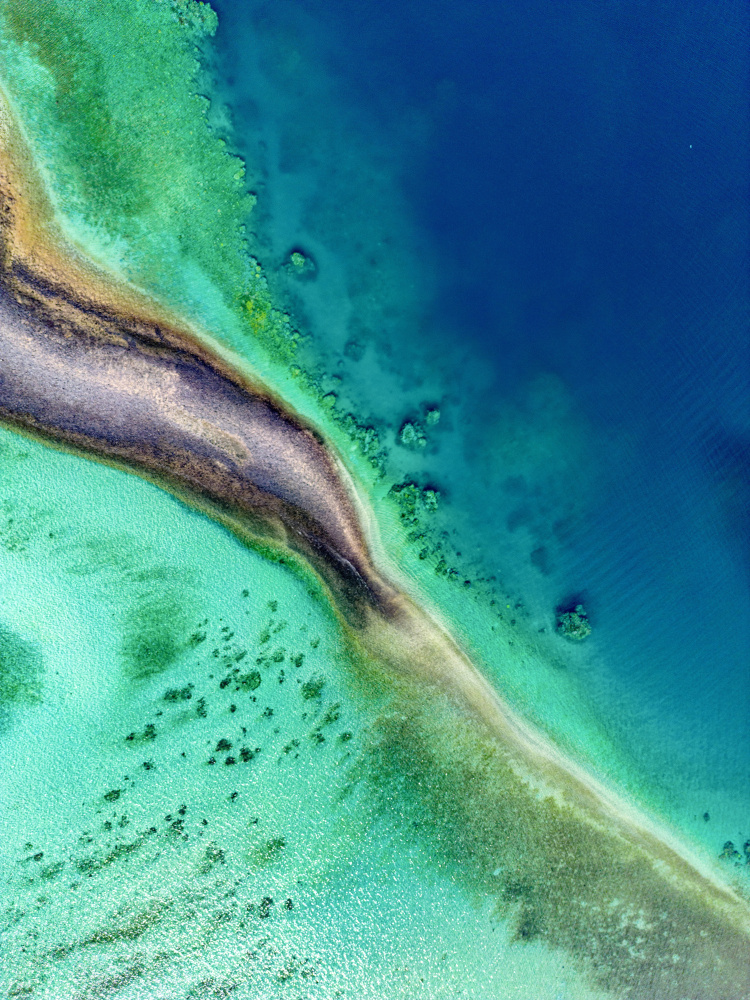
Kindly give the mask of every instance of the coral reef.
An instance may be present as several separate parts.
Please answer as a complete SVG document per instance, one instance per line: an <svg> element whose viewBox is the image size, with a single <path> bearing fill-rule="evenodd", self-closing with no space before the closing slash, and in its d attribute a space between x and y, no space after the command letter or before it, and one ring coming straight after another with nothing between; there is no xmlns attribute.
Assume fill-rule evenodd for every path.
<svg viewBox="0 0 750 1000"><path fill-rule="evenodd" d="M286 274L298 280L307 281L314 279L317 274L317 266L312 256L308 253L295 249L288 256L282 268Z"/></svg>
<svg viewBox="0 0 750 1000"><path fill-rule="evenodd" d="M558 633L566 638L576 642L580 642L586 639L591 633L591 627L585 610L582 604L577 604L573 610L562 612L557 615L556 629Z"/></svg>

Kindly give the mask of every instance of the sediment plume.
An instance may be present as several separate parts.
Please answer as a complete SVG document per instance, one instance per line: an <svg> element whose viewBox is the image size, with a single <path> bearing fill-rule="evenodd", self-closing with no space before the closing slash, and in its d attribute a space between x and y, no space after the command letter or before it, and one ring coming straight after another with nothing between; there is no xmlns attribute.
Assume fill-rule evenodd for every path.
<svg viewBox="0 0 750 1000"><path fill-rule="evenodd" d="M485 856L498 855L491 890L519 912L519 940L535 939L566 950L596 985L616 996L658 1000L740 1000L750 995L750 909L744 899L666 831L558 751L511 710L440 623L382 572L373 559L363 506L338 459L319 433L249 373L161 308L101 272L54 232L54 218L18 128L5 110L0 148L0 421L21 432L146 477L222 522L244 539L269 544L303 558L324 583L355 645L385 669L446 695L478 729L488 765L464 807L467 831L473 828L470 810L498 810L497 830L482 817L482 843L467 860L467 880L484 886ZM418 737L393 724L385 727L394 753ZM456 775L468 765L455 761Z"/></svg>

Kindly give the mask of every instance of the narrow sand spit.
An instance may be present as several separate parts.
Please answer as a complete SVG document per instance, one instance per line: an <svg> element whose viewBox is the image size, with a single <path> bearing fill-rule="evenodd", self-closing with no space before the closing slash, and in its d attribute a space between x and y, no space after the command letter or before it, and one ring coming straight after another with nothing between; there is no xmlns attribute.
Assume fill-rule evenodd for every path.
<svg viewBox="0 0 750 1000"><path fill-rule="evenodd" d="M533 805L524 821L507 820L506 840L532 830L539 834L533 879L543 881L554 908L536 914L536 936L569 951L600 986L625 997L736 1000L750 995L750 906L674 836L558 750L508 706L450 636L449 630L376 567L371 553L376 542L366 502L319 433L205 337L197 335L136 292L115 283L55 234L55 220L18 128L6 112L2 124L0 160L0 420L23 433L148 478L227 525L240 536L291 551L304 559L325 583L348 631L367 657L449 696L494 742L513 777L513 790ZM596 872L596 904L587 895L591 889L570 876L577 869ZM545 822L551 832L545 849Z"/></svg>
<svg viewBox="0 0 750 1000"><path fill-rule="evenodd" d="M370 628L382 637L369 640L383 659L398 669L418 674L425 682L435 684L458 700L511 751L520 777L529 782L543 795L555 797L577 808L611 832L616 832L644 849L668 866L674 876L690 878L719 903L735 906L743 913L745 926L750 934L750 907L709 866L666 829L558 750L551 740L524 720L498 693L455 643L446 628L407 597L403 597L395 623L372 622Z"/></svg>

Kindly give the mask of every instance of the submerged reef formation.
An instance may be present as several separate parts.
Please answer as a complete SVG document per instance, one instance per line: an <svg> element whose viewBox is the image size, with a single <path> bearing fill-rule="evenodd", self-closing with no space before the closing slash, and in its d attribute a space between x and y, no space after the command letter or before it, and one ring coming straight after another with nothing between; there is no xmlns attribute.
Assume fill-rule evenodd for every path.
<svg viewBox="0 0 750 1000"><path fill-rule="evenodd" d="M291 251L282 269L290 276L299 280L306 281L314 279L317 274L317 266L311 255L299 249Z"/></svg>
<svg viewBox="0 0 750 1000"><path fill-rule="evenodd" d="M750 908L744 899L673 837L569 759L506 704L440 622L414 600L378 551L366 505L331 447L275 393L204 335L97 268L55 228L55 215L18 126L7 107L3 111L0 162L0 420L15 430L149 479L226 525L243 540L303 560L323 582L363 672L381 676L403 694L399 710L382 714L362 768L375 776L372 793L385 801L398 786L408 822L412 806L429 819L421 836L468 890L494 900L501 915L515 921L516 939L562 949L596 988L636 1000L741 1000L750 994ZM416 486L406 483L398 492L406 515L417 507ZM165 702L191 701L189 687L167 689ZM311 678L301 697L313 701L320 695L320 682ZM419 448L421 429L410 423L405 445ZM258 681L251 671L236 679L250 691ZM425 490L418 503L437 504L437 493ZM112 787L103 797L114 804L121 791ZM216 743L216 754L233 748L227 739ZM224 765L238 765L231 753ZM412 819L406 837L419 825Z"/></svg>
<svg viewBox="0 0 750 1000"><path fill-rule="evenodd" d="M556 625L557 632L564 637L573 641L580 642L587 638L591 633L591 627L585 610L582 604L577 604L573 610L566 611L558 613Z"/></svg>

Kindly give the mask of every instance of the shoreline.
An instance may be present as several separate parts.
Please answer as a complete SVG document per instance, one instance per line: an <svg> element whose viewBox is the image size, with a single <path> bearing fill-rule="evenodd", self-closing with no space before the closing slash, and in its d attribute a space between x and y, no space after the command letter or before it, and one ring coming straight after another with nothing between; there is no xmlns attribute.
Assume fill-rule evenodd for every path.
<svg viewBox="0 0 750 1000"><path fill-rule="evenodd" d="M316 428L292 410L272 390L217 351L184 323L156 303L141 302L131 289L64 252L75 248L52 244L33 218L34 185L12 164L0 165L0 191L3 213L0 222L0 362L7 374L0 385L0 417L7 425L49 443L140 474L229 526L237 534L296 552L318 572L348 621L360 621L366 607L377 606L385 614L394 592L373 567L361 524L363 508L350 477L344 481L341 464Z"/></svg>
<svg viewBox="0 0 750 1000"><path fill-rule="evenodd" d="M750 908L748 902L711 870L702 859L663 826L583 767L557 749L552 740L526 720L508 704L454 641L448 628L407 597L410 606L406 614L418 630L420 621L430 625L443 647L444 666L439 672L426 666L417 672L424 681L439 684L447 694L459 691L466 705L494 736L499 737L509 745L518 747L525 756L539 765L539 775L523 774L545 796L576 792L568 803L592 814L590 818L608 820L623 835L631 835L633 841L668 864L675 872L698 877L703 887L716 893L717 900L746 907L745 926L750 934ZM545 780L545 765L555 771L558 778L569 779L567 788L550 776Z"/></svg>
<svg viewBox="0 0 750 1000"><path fill-rule="evenodd" d="M32 211L44 199L18 164L9 163L2 179L0 356L9 375L0 386L0 419L12 428L147 478L222 522L238 535L268 542L303 557L323 581L354 642L393 671L439 688L482 724L509 757L519 782L555 803L564 823L566 809L614 844L620 838L623 852L638 850L656 875L707 899L702 903L750 943L749 904L665 829L553 746L553 742L518 715L463 653L437 615L420 607L403 580L398 587L379 571L374 553L387 563L364 499L342 464L322 438L266 387L255 383L163 310L137 301L137 296L79 260L67 259L63 247L44 243L43 227L36 227ZM11 125L4 121L4 140L11 143ZM750 984L750 970L744 962L738 968Z"/></svg>

